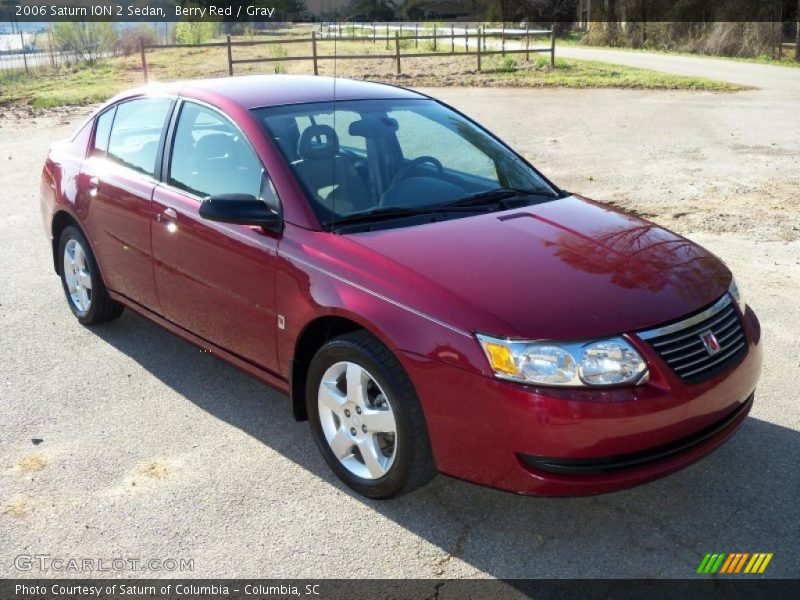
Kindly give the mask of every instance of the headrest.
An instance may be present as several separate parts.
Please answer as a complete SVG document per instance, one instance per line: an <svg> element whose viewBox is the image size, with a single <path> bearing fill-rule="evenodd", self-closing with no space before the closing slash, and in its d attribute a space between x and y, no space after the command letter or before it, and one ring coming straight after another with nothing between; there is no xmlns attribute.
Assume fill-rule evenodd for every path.
<svg viewBox="0 0 800 600"><path fill-rule="evenodd" d="M203 163L212 162L216 160L234 157L238 149L237 145L232 138L228 135L220 133L211 133L200 138L196 143L194 149L195 160L199 163Z"/></svg>
<svg viewBox="0 0 800 600"><path fill-rule="evenodd" d="M399 126L396 119L388 117L373 118L367 118L352 122L349 126L348 131L350 135L364 137L378 137L393 134L398 130Z"/></svg>
<svg viewBox="0 0 800 600"><path fill-rule="evenodd" d="M297 153L303 159L313 159L330 158L336 155L339 149L339 142L338 137L333 128L327 125L318 124L307 127L302 133L299 139Z"/></svg>
<svg viewBox="0 0 800 600"><path fill-rule="evenodd" d="M299 130L296 121L293 117L278 117L271 120L269 124L269 128L275 140L284 154L290 162L297 159L297 146L299 139Z"/></svg>

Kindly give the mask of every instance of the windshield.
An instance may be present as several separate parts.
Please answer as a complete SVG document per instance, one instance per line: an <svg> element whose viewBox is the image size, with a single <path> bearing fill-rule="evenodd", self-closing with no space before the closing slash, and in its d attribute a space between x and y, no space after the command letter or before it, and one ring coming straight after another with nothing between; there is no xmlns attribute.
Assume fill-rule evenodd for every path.
<svg viewBox="0 0 800 600"><path fill-rule="evenodd" d="M472 122L435 101L426 99L394 100L381 99L314 103L257 109L253 111L266 131L274 140L304 189L311 205L322 224L334 224L373 214L383 218L463 203L462 215L466 206L485 205L493 200L493 191L503 192L503 198L516 193L538 196L537 200L556 198L559 192L513 152Z"/></svg>

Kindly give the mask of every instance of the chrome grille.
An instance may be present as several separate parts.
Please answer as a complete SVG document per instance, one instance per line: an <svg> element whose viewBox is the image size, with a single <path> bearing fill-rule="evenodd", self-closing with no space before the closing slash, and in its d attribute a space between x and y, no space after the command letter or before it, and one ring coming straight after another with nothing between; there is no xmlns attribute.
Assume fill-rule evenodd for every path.
<svg viewBox="0 0 800 600"><path fill-rule="evenodd" d="M709 378L739 362L747 352L747 341L742 323L730 297L727 293L711 307L689 318L659 328L637 333L639 337L647 341L665 362L686 382L696 383Z"/></svg>

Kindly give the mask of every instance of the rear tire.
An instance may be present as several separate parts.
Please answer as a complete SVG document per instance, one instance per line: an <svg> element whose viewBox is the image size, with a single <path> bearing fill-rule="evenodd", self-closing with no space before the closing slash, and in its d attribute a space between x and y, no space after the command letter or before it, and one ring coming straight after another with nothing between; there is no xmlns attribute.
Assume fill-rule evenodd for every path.
<svg viewBox="0 0 800 600"><path fill-rule="evenodd" d="M434 463L424 415L412 383L394 354L369 332L363 330L333 338L319 350L310 363L306 387L306 405L313 436L325 460L337 476L354 491L371 498L386 499L407 493L428 483L437 473Z"/></svg>
<svg viewBox="0 0 800 600"><path fill-rule="evenodd" d="M123 305L111 299L105 286L98 266L90 246L83 233L75 225L69 225L63 230L59 239L58 250L61 280L68 304L73 313L81 324L90 325L110 321L119 317L124 309Z"/></svg>

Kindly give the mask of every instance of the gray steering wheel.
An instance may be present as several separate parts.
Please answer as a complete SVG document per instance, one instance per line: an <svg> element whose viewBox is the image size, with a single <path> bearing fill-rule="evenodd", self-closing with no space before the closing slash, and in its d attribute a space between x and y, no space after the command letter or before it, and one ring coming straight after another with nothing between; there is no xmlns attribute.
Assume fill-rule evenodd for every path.
<svg viewBox="0 0 800 600"><path fill-rule="evenodd" d="M443 165L439 160L432 156L424 155L411 160L408 164L399 169L395 174L386 190L381 196L379 202L379 206L384 206L388 192L398 183L404 179L413 169L422 164L429 163L434 165L440 177L444 175Z"/></svg>
<svg viewBox="0 0 800 600"><path fill-rule="evenodd" d="M427 163L433 164L436 168L439 176L443 176L444 174L442 163L434 157L426 155L424 155L411 160L408 164L407 164L399 169L394 176L389 187L390 188L396 183L406 177L408 173L418 166Z"/></svg>

